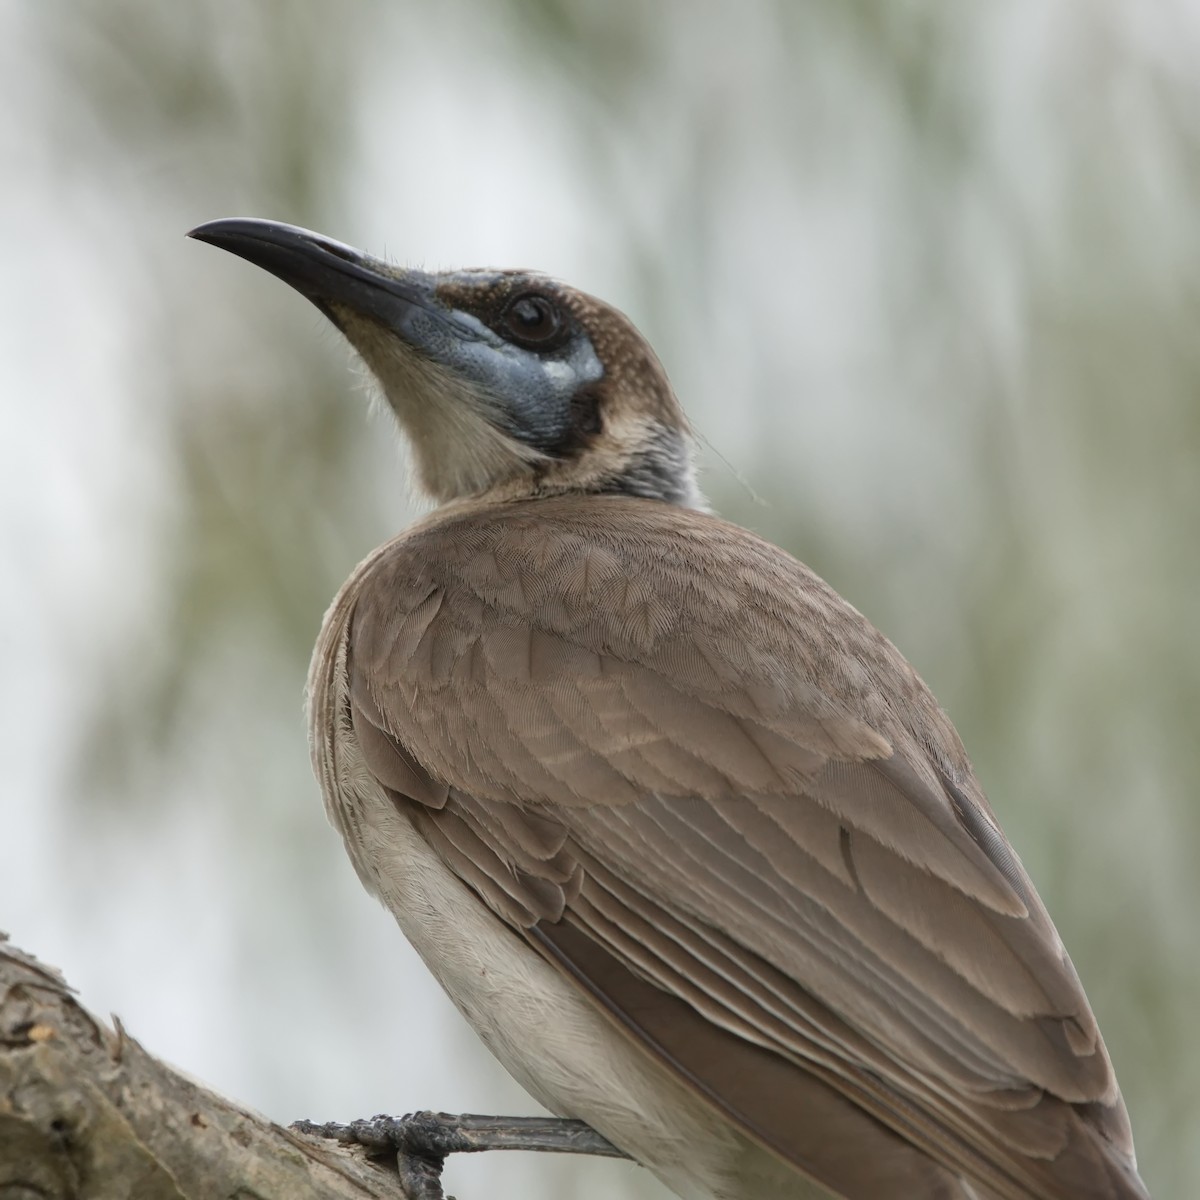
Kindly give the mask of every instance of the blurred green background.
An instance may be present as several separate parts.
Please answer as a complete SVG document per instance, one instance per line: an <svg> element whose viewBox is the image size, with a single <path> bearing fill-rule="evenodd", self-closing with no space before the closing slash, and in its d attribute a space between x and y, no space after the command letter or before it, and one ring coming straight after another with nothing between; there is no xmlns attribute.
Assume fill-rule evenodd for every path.
<svg viewBox="0 0 1200 1200"><path fill-rule="evenodd" d="M430 1108L527 1111L533 1106L484 1054L380 909L360 892L310 780L301 711L303 674L323 609L354 563L413 514L389 423L366 412L343 346L315 311L267 275L183 237L195 223L229 214L277 217L416 265L534 265L615 301L650 334L706 442L706 487L720 511L778 540L817 569L901 645L954 717L1001 817L1054 914L1099 1014L1132 1114L1143 1172L1157 1200L1200 1195L1200 804L1200 5L1190 0L957 4L902 0L583 0L52 2L0 2L0 646L0 928L65 971L93 1009L116 1011L148 1048L279 1121ZM451 1164L450 1184L465 1200L663 1195L628 1164L495 1156Z"/></svg>

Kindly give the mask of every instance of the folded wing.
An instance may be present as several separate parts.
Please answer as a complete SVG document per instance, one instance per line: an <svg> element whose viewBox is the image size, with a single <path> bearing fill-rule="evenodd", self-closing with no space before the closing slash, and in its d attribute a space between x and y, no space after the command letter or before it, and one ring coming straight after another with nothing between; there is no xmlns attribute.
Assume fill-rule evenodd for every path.
<svg viewBox="0 0 1200 1200"><path fill-rule="evenodd" d="M1025 872L998 829L950 724L896 650L826 586L780 551L710 517L643 502L593 500L512 505L503 515L436 522L383 555L361 586L349 639L350 717L368 766L453 870L507 923L571 976L633 1036L761 1142L844 1196L881 1196L888 1151L928 1162L929 1194L958 1174L995 1197L1141 1197L1124 1110L1099 1032L1072 966ZM871 1166L843 1148L870 1136L881 1143Z"/></svg>

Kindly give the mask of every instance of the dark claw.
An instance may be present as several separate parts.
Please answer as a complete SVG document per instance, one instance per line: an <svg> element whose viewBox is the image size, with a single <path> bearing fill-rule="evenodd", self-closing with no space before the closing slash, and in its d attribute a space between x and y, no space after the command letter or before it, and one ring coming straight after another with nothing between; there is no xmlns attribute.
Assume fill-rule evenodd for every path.
<svg viewBox="0 0 1200 1200"><path fill-rule="evenodd" d="M374 1156L396 1156L401 1185L407 1200L445 1200L440 1178L448 1154L502 1149L574 1153L623 1158L628 1157L582 1121L548 1117L520 1117L512 1118L421 1112L397 1118L384 1115L347 1124L298 1121L292 1127L296 1132L362 1146Z"/></svg>
<svg viewBox="0 0 1200 1200"><path fill-rule="evenodd" d="M441 1175L444 1164L444 1158L431 1159L405 1152L398 1151L396 1157L400 1186L406 1200L454 1200L445 1196L441 1181Z"/></svg>

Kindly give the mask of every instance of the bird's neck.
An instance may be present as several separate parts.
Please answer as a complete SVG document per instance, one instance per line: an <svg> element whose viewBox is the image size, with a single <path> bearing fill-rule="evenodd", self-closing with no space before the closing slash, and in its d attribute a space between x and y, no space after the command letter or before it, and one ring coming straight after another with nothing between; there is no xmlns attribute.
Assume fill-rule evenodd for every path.
<svg viewBox="0 0 1200 1200"><path fill-rule="evenodd" d="M707 512L708 505L698 483L690 439L684 431L655 422L644 422L635 432L627 429L596 441L579 455L568 460L543 460L486 492L482 499L505 501L564 495L623 495L650 499Z"/></svg>

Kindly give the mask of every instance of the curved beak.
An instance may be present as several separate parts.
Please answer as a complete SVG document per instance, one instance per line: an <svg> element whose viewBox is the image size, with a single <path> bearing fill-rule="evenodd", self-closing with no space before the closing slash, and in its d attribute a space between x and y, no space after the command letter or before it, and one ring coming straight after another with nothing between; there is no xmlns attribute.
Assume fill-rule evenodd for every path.
<svg viewBox="0 0 1200 1200"><path fill-rule="evenodd" d="M336 314L339 307L372 320L399 334L418 349L427 349L429 316L454 325L456 337L472 336L455 322L451 311L436 300L436 278L421 271L395 267L344 244L302 228L278 222L247 218L228 218L205 223L188 232L188 236L226 250L270 272L305 296L340 328L345 324Z"/></svg>

